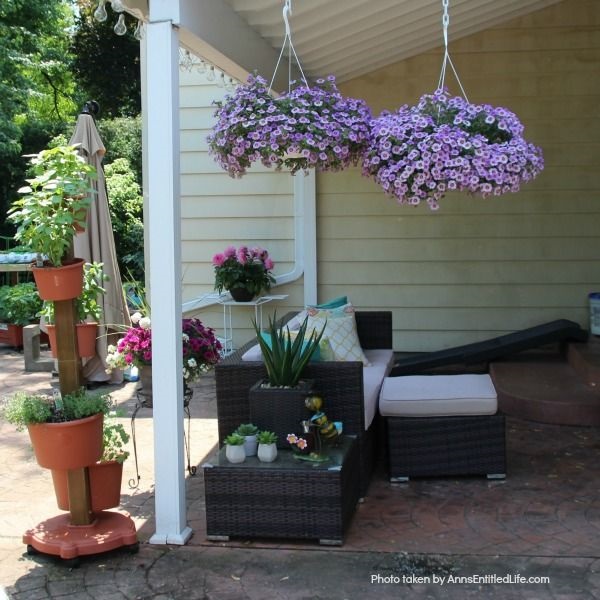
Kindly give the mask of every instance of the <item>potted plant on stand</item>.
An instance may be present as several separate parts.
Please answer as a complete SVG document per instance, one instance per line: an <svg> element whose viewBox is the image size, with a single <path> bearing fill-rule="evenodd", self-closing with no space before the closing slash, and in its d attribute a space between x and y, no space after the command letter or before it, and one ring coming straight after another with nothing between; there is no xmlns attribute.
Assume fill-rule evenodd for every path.
<svg viewBox="0 0 600 600"><path fill-rule="evenodd" d="M258 448L257 453L258 459L262 462L273 462L277 456L277 436L274 432L266 431L260 431L257 436L258 442Z"/></svg>
<svg viewBox="0 0 600 600"><path fill-rule="evenodd" d="M257 323L253 321L267 373L267 380L260 380L249 390L249 399L250 419L262 429L274 432L280 443L290 431L295 431L299 426L299 422L307 418L307 411L304 399L312 393L313 380L301 380L302 372L319 346L325 327L318 333L314 330L306 338L308 317L303 322L298 331L290 332L289 328L277 328L275 315L269 322L269 329L267 335L261 331Z"/></svg>
<svg viewBox="0 0 600 600"><path fill-rule="evenodd" d="M96 512L116 507L120 504L120 499L123 465L129 454L126 448L130 438L123 425L116 420L118 415L114 412L110 412L105 418L103 427L102 454L99 461L89 466L90 494L91 509ZM70 510L67 471L61 470L52 470L52 475L58 506L61 510Z"/></svg>
<svg viewBox="0 0 600 600"><path fill-rule="evenodd" d="M240 463L245 461L246 455L244 448L244 436L234 432L225 438L226 450L226 457L229 462L234 463Z"/></svg>
<svg viewBox="0 0 600 600"><path fill-rule="evenodd" d="M76 330L78 351L80 358L92 358L96 353L96 342L99 323L102 317L102 307L98 300L99 295L105 293L102 283L108 278L103 272L103 263L85 263L84 268L82 293L75 299L75 307L77 319ZM54 302L44 301L41 313L45 320L53 356L57 358L56 347L56 332L54 324Z"/></svg>
<svg viewBox="0 0 600 600"><path fill-rule="evenodd" d="M109 346L106 361L109 369L135 366L139 369L141 385L140 393L144 398L144 406L153 407L152 388L152 349L151 318L138 312L131 316L132 326L127 329L126 334L116 345ZM196 380L220 360L221 345L216 337L212 328L204 326L198 318L182 319L183 357L183 374L184 386L187 390L190 383ZM191 396L191 390L187 399L188 403Z"/></svg>
<svg viewBox="0 0 600 600"><path fill-rule="evenodd" d="M33 155L30 161L30 172L34 176L26 181L30 184L19 189L21 197L14 202L8 213L8 219L17 226L16 239L37 253L37 261L32 271L40 294L43 300L65 300L76 298L81 292L84 260L68 257L77 228L85 228L87 211L95 191L90 180L96 177L95 168L87 163L78 153L76 146L59 146Z"/></svg>
<svg viewBox="0 0 600 600"><path fill-rule="evenodd" d="M103 418L110 405L110 396L86 392L83 388L77 392L63 396L49 397L41 395L31 395L21 392L16 394L7 400L2 411L4 418L20 431L27 428L38 464L45 468L66 470L81 468L97 462L102 454Z"/></svg>
<svg viewBox="0 0 600 600"><path fill-rule="evenodd" d="M23 327L35 321L36 317L43 306L34 282L22 283L11 286L0 286L0 342L19 348L23 346Z"/></svg>
<svg viewBox="0 0 600 600"><path fill-rule="evenodd" d="M220 293L224 290L228 291L234 300L240 302L249 302L263 291L268 291L275 280L271 273L274 264L267 250L259 247L251 248L242 245L237 249L230 245L225 251L214 255L212 261L215 273L215 280L214 289Z"/></svg>

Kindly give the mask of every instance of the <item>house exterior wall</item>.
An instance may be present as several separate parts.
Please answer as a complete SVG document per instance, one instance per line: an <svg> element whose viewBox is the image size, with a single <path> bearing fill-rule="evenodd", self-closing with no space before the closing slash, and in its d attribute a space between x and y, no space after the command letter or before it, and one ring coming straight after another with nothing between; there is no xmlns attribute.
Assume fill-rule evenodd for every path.
<svg viewBox="0 0 600 600"><path fill-rule="evenodd" d="M450 23L450 52L470 101L505 106L515 112L525 125L525 138L543 148L546 167L538 179L525 185L519 193L484 199L456 193L447 195L436 213L425 207L399 206L356 168L343 173L326 173L317 175L318 296L320 301L346 293L359 309L393 310L394 348L398 351L429 351L477 341L558 318L568 318L588 327L588 292L600 291L600 80L597 75L600 59L600 3L595 0L569 0L454 42ZM230 179L207 154L206 136L213 121L211 102L225 93L194 71L181 73L182 216L184 301L213 290L211 256L229 244L248 242L267 246L277 263L277 274L291 269L293 258L292 182L289 175L254 166L242 180ZM343 93L365 99L375 114L413 102L436 87L443 54L439 48L340 85ZM291 294L287 302L276 306L279 313L302 306L302 280L274 291ZM233 311L236 343L250 338L249 313ZM221 310L203 310L202 319L221 329ZM446 78L452 93L459 93L453 77Z"/></svg>
<svg viewBox="0 0 600 600"><path fill-rule="evenodd" d="M289 174L276 172L258 165L241 179L231 179L208 154L207 136L214 121L214 107L212 102L222 99L227 92L193 68L180 70L181 171L183 302L188 301L213 292L214 272L211 262L212 256L230 245L262 246L268 249L276 264L274 274L291 272L294 262L293 181ZM254 312L251 308L240 308L232 311L235 343L239 345L252 335L251 322ZM289 302L301 307L303 295L302 278L298 282L274 288L272 294L289 294ZM218 305L203 309L200 316L204 322L216 328L220 335L223 328L223 308ZM265 305L264 318L276 308L281 315L287 310L276 303Z"/></svg>
<svg viewBox="0 0 600 600"><path fill-rule="evenodd" d="M324 299L346 292L357 307L393 310L394 348L401 351L428 351L476 341L558 318L568 318L588 327L588 292L600 291L600 80L597 75L600 62L600 4L594 0L567 0L554 6L454 42L450 25L450 53L470 101L504 106L516 112L525 126L525 138L543 148L546 167L538 179L523 186L519 193L486 199L472 198L465 194L448 194L437 213L425 207L398 206L394 199L386 198L377 184L360 176L359 168L342 174L321 174L317 179L318 266L319 298ZM343 93L365 99L375 114L417 101L421 94L435 90L442 58L440 50L429 52L341 85ZM451 75L446 79L452 93L460 93Z"/></svg>

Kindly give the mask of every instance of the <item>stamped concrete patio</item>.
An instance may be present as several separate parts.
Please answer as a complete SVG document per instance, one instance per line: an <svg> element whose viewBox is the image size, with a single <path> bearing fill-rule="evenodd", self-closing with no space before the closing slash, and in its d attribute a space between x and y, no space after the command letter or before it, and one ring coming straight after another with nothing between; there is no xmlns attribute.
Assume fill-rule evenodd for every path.
<svg viewBox="0 0 600 600"><path fill-rule="evenodd" d="M19 599L64 598L204 598L217 600L255 598L442 598L600 598L600 429L559 426L507 419L508 479L491 482L481 478L456 478L421 480L392 485L387 481L383 466L375 475L365 502L358 505L343 547L326 548L314 543L242 539L216 543L206 540L202 472L187 478L188 520L195 533L186 547L150 546L147 541L153 532L153 443L151 410L142 408L136 417L136 431L140 478L138 487L128 487L127 480L136 481L135 461L130 457L125 466L122 506L135 520L141 543L140 553L133 556L120 551L84 559L80 568L71 571L47 556L27 556L20 538L25 530L57 513L50 475L34 462L26 433L16 433L11 426L0 422L0 595ZM216 407L212 377L208 376L197 385L191 405L190 439L192 465L202 465L217 447ZM58 382L46 373L24 373L22 355L6 348L0 351L0 396L19 390L50 391ZM136 406L134 382L108 388L118 403L130 414ZM525 582L531 578L550 578L541 583Z"/></svg>

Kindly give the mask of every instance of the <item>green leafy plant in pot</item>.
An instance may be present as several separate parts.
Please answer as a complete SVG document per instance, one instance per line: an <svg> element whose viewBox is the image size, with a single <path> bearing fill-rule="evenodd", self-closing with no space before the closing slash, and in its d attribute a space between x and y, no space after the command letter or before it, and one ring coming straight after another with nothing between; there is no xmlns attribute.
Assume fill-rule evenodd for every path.
<svg viewBox="0 0 600 600"><path fill-rule="evenodd" d="M83 261L78 259L69 260L73 239L78 229L85 229L87 211L95 191L91 182L97 175L95 168L87 163L77 152L77 146L58 146L30 156L30 172L32 177L27 179L28 185L17 190L21 197L14 202L8 213L8 219L18 227L14 238L30 248L39 255L33 271L41 297L48 300L64 300L77 297L80 292ZM72 283L57 282L56 278L68 273L74 275Z"/></svg>
<svg viewBox="0 0 600 600"><path fill-rule="evenodd" d="M34 322L42 307L42 302L34 283L28 282L9 286L0 286L0 342L9 344L15 347L23 347L23 327Z"/></svg>
<svg viewBox="0 0 600 600"><path fill-rule="evenodd" d="M244 448L245 437L235 432L225 438L226 450L226 457L229 462L234 463L240 463L245 461L246 455Z"/></svg>
<svg viewBox="0 0 600 600"><path fill-rule="evenodd" d="M258 443L257 439L258 429L255 425L251 423L241 424L234 432L244 437L244 447L246 456L255 456L257 452Z"/></svg>
<svg viewBox="0 0 600 600"><path fill-rule="evenodd" d="M103 284L108 278L103 271L103 263L85 263L83 273L83 285L81 294L75 299L75 308L78 321L76 328L78 352L80 357L89 358L95 355L95 350L98 326L102 316L102 306L99 300L100 295L106 293ZM40 314L45 319L53 355L56 358L56 333L54 325L54 302L44 301L42 310Z"/></svg>
<svg viewBox="0 0 600 600"><path fill-rule="evenodd" d="M257 436L258 444L257 456L261 462L273 462L277 456L277 436L274 432L268 431L260 431Z"/></svg>
<svg viewBox="0 0 600 600"><path fill-rule="evenodd" d="M62 396L49 397L42 395L31 395L20 391L6 400L2 408L2 417L15 426L19 432L27 427L38 465L46 468L67 470L81 468L97 462L102 454L102 434L104 414L108 412L110 405L110 396L105 394L91 393L82 388L76 392Z"/></svg>
<svg viewBox="0 0 600 600"><path fill-rule="evenodd" d="M275 314L269 321L268 331L264 334L254 319L253 324L261 350L266 371L266 378L257 382L249 391L250 419L262 429L273 431L277 436L281 447L285 447L283 441L286 434L297 429L301 421L307 418L308 413L304 403L304 398L312 393L313 380L301 380L303 371L318 347L324 332L324 328L319 332L313 330L307 337L308 316L303 322L298 330L291 332L288 327L278 327Z"/></svg>

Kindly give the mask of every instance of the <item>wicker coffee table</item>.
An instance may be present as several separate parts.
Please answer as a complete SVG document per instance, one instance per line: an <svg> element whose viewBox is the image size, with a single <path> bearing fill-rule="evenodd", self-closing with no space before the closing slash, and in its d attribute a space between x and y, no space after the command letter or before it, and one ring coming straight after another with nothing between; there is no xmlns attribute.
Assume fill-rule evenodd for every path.
<svg viewBox="0 0 600 600"><path fill-rule="evenodd" d="M359 498L358 448L355 436L342 436L337 447L325 449L330 460L321 464L298 460L290 450L280 450L274 463L262 463L255 457L248 457L242 464L231 464L226 460L224 447L203 467L206 505L207 539L215 541L227 541L231 537L314 539L325 545L341 545Z"/></svg>

